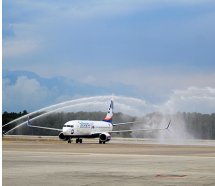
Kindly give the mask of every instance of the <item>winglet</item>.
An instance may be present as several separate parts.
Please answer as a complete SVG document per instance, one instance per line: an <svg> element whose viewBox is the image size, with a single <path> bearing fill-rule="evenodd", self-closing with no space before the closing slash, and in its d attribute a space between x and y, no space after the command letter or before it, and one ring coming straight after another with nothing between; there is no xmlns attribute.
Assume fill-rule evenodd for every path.
<svg viewBox="0 0 215 186"><path fill-rule="evenodd" d="M30 127L31 127L30 121L30 117L28 115L27 126Z"/></svg>
<svg viewBox="0 0 215 186"><path fill-rule="evenodd" d="M171 123L171 120L170 120L166 128L164 128L168 130Z"/></svg>

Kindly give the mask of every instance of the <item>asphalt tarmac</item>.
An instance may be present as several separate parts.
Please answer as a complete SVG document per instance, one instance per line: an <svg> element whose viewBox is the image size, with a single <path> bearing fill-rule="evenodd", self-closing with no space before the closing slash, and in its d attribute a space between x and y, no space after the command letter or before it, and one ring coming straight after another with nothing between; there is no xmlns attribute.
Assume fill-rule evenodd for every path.
<svg viewBox="0 0 215 186"><path fill-rule="evenodd" d="M130 185L135 186L153 186L158 185L175 186L179 185L184 186L211 186L215 185L215 141L204 141L188 145L158 144L153 140L142 140L114 139L106 144L98 144L98 140L85 140L83 144L69 144L63 141L26 138L24 139L4 138L2 144L2 157L3 161L2 174L3 186L69 186L67 185L75 186L126 186Z"/></svg>

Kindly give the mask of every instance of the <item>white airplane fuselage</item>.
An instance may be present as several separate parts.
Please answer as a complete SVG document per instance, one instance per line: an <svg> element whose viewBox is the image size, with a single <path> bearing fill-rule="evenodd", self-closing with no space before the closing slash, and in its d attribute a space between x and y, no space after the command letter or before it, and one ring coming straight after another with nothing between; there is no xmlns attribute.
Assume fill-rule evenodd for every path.
<svg viewBox="0 0 215 186"><path fill-rule="evenodd" d="M107 132L112 131L113 127L114 126L110 123L105 121L98 121L80 120L73 120L65 123L62 129L62 132L65 137L72 137L70 138L77 137L93 137L96 135L98 135L104 132Z"/></svg>

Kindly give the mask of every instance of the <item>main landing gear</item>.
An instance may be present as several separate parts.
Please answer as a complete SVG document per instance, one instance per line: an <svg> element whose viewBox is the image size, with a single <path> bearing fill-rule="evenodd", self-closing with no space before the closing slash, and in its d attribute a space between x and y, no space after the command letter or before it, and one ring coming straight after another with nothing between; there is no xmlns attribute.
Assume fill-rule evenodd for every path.
<svg viewBox="0 0 215 186"><path fill-rule="evenodd" d="M99 144L103 144L101 143L105 144L105 141L103 141L99 140Z"/></svg>
<svg viewBox="0 0 215 186"><path fill-rule="evenodd" d="M82 139L77 138L76 141L76 143L82 143Z"/></svg>
<svg viewBox="0 0 215 186"><path fill-rule="evenodd" d="M76 141L76 143L82 143L82 139L77 138ZM72 141L72 139L70 137L68 140L68 143L71 143Z"/></svg>

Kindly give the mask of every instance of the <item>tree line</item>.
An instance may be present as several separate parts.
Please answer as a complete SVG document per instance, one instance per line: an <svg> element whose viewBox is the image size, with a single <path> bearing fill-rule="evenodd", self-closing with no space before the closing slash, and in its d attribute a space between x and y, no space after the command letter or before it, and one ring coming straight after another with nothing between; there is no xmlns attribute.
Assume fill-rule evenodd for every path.
<svg viewBox="0 0 215 186"><path fill-rule="evenodd" d="M16 113L14 112L10 112L10 113L6 111L2 114L2 125L4 125L18 118L27 114L29 113L25 110L23 110L23 112Z"/></svg>
<svg viewBox="0 0 215 186"><path fill-rule="evenodd" d="M128 125L118 126L113 129L116 130L120 130L134 128L156 128L160 127L160 123L168 124L168 120L172 120L172 125L173 129L175 126L183 128L194 137L200 139L215 139L215 113L210 114L192 113L179 112L175 114L164 114L156 112L148 114L142 117L137 117L124 114L119 112L114 114L113 123L125 122L142 121L142 123L135 125ZM64 123L70 120L102 120L107 113L101 112L58 112L49 114L45 112L41 112L30 115L30 124L35 125L61 129ZM28 135L58 135L58 132L54 131L49 131L41 129L30 128L26 124L10 132L9 134ZM4 112L2 115L2 126L9 122L15 119L26 115L29 113L25 110L22 112L17 113L11 112L13 113ZM20 123L28 121L26 116L22 120L13 123L1 129L6 132L14 127ZM141 134L141 137L156 137L153 133L151 134ZM125 133L120 135L123 137L132 137L131 133Z"/></svg>

